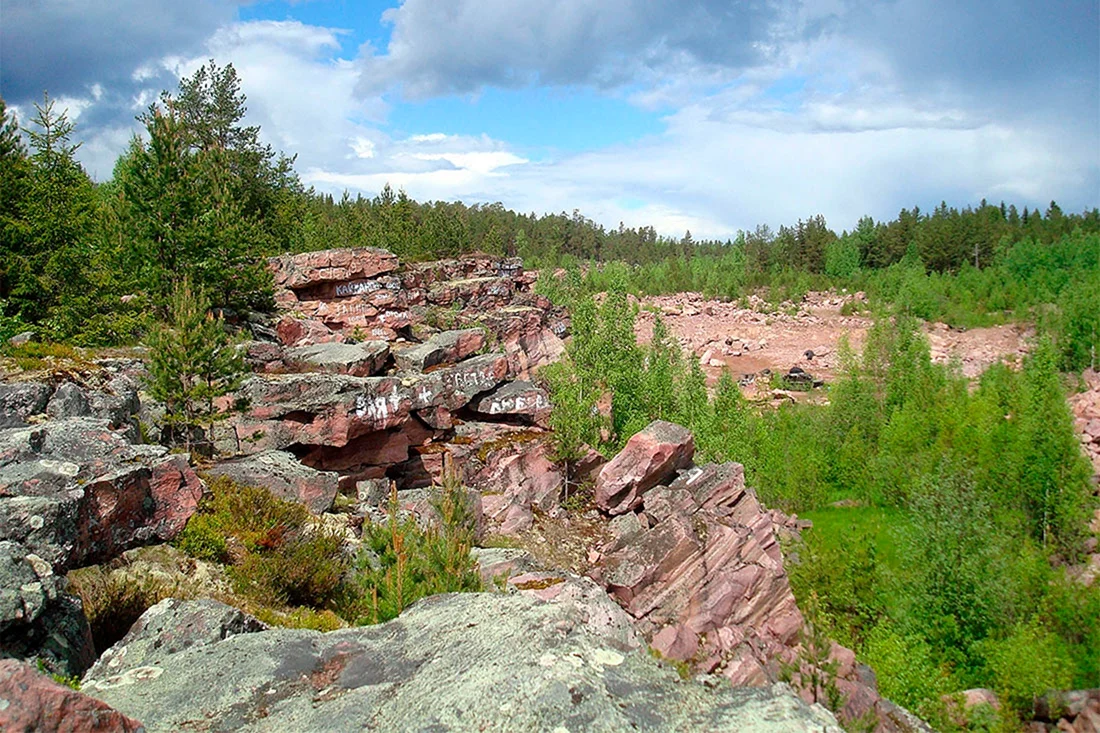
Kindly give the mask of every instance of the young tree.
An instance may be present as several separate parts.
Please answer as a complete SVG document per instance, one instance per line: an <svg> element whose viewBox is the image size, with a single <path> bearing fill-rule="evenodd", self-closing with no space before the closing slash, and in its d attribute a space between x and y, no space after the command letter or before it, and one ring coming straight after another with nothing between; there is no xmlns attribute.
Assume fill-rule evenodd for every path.
<svg viewBox="0 0 1100 733"><path fill-rule="evenodd" d="M148 384L151 395L165 404L165 427L174 442L182 431L186 448L190 450L195 429L206 428L206 441L212 444L214 423L228 414L217 406L217 401L239 387L247 371L243 358L225 330L223 322L209 313L209 304L203 292L185 280L174 289L170 299L167 322L159 325L150 336L149 375Z"/></svg>

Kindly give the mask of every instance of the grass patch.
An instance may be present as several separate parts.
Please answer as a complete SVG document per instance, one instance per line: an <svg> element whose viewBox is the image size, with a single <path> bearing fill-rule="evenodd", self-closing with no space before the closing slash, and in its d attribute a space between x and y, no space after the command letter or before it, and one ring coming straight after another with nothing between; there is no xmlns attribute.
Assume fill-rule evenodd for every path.
<svg viewBox="0 0 1100 733"><path fill-rule="evenodd" d="M835 546L851 535L863 535L870 538L878 559L888 570L896 572L901 569L901 557L897 542L897 531L909 525L908 514L903 510L892 507L866 506L830 507L805 512L798 516L813 522L813 526L808 532L820 536L823 542Z"/></svg>

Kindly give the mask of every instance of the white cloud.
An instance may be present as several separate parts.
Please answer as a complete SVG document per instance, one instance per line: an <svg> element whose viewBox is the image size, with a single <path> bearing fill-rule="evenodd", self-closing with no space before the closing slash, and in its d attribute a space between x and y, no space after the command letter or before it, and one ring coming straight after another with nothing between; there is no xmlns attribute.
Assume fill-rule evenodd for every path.
<svg viewBox="0 0 1100 733"><path fill-rule="evenodd" d="M349 143L354 153L355 157L363 159L375 158L375 144L370 140L361 136L357 136Z"/></svg>

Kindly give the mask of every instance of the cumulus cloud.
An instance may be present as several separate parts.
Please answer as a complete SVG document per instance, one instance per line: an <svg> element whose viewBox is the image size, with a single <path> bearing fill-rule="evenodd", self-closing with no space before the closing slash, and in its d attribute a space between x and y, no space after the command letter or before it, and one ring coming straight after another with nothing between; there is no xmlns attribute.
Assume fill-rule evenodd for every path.
<svg viewBox="0 0 1100 733"><path fill-rule="evenodd" d="M835 228L850 228L862 214L892 218L902 206L973 203L982 198L1045 206L1053 197L1073 211L1100 204L1096 83L1098 24L1091 3L1065 2L1045 9L1042 28L1030 36L1013 25L1039 22L1021 0L1006 0L1003 13L963 18L979 11L976 2L833 0L800 3L646 0L547 0L537 3L408 0L385 14L393 33L384 48L364 47L358 59L342 59L343 31L291 21L228 22L215 14L230 6L207 0L189 21L195 38L98 62L64 94L86 142L79 154L91 172L103 180L134 128L133 115L208 59L235 64L248 99L249 119L276 148L295 155L303 182L323 191L375 194L387 183L420 200L499 201L522 212L580 211L608 227L654 225L664 234L726 237L762 222L776 225L822 212ZM530 85L588 85L664 115L659 133L582 153L531 151L516 140L455 134L439 119L426 129L399 132L385 122L392 105L435 95L473 95L485 87L520 88ZM15 77L6 62L0 76L4 93ZM152 38L147 31L127 30L133 37ZM2 32L9 34L8 2Z"/></svg>

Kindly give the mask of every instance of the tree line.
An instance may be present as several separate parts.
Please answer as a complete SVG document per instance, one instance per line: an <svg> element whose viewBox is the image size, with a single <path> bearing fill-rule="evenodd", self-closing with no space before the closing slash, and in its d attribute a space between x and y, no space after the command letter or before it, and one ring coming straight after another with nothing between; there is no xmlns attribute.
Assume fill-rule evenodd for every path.
<svg viewBox="0 0 1100 733"><path fill-rule="evenodd" d="M928 275L956 278L991 269L1017 242L1028 242L1040 259L1066 238L1100 233L1100 211L1066 214L1053 201L1045 212L986 203L960 210L942 204L930 213L903 209L892 222L876 222L866 216L852 232L835 233L819 215L773 231L765 225L723 241L659 236L653 227L605 228L578 212L540 215L517 213L499 203L417 202L387 186L376 197L322 194L301 185L292 160L261 141L259 127L245 125L246 103L235 68L210 62L158 98L139 118L144 128L119 158L109 181L94 183L75 159L78 143L72 121L47 97L23 129L0 99L0 337L30 327L53 339L88 345L126 344L142 337L151 325L148 314L164 314L173 288L186 279L207 294L215 308L269 309L271 284L263 262L268 255L347 246L381 246L409 260L441 258L474 251L523 257L529 266L551 268L579 263L623 263L633 269L638 292L695 289L735 297L751 287L778 285L794 289L915 265Z"/></svg>

